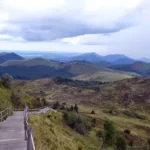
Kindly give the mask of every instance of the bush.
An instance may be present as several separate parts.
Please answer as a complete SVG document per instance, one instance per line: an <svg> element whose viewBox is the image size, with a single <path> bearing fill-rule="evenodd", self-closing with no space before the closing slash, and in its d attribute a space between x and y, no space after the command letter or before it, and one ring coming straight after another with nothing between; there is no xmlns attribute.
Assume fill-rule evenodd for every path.
<svg viewBox="0 0 150 150"><path fill-rule="evenodd" d="M113 122L109 120L106 120L104 124L104 136L105 134L104 142L105 144L111 146L115 144L116 142L116 130Z"/></svg>
<svg viewBox="0 0 150 150"><path fill-rule="evenodd" d="M132 132L130 130L126 129L125 131L124 129L124 133L130 134Z"/></svg>
<svg viewBox="0 0 150 150"><path fill-rule="evenodd" d="M130 141L128 145L131 147L133 147L133 141Z"/></svg>
<svg viewBox="0 0 150 150"><path fill-rule="evenodd" d="M105 134L104 136L104 131L99 130L96 134L96 135L98 138L102 138L104 141Z"/></svg>
<svg viewBox="0 0 150 150"><path fill-rule="evenodd" d="M13 104L16 108L20 108L18 107L20 106L23 105L21 106L25 105L21 103L20 97L16 95L13 93L12 92L11 99L11 100Z"/></svg>
<svg viewBox="0 0 150 150"><path fill-rule="evenodd" d="M9 88L11 87L12 77L8 74L4 74L1 78L0 82L4 87Z"/></svg>
<svg viewBox="0 0 150 150"><path fill-rule="evenodd" d="M47 103L46 99L42 98L41 102L41 106L46 106L47 104Z"/></svg>
<svg viewBox="0 0 150 150"><path fill-rule="evenodd" d="M76 104L75 104L74 109L78 114L78 105Z"/></svg>
<svg viewBox="0 0 150 150"><path fill-rule="evenodd" d="M71 104L70 111L73 111L74 109L74 108Z"/></svg>
<svg viewBox="0 0 150 150"><path fill-rule="evenodd" d="M58 109L60 105L58 101L53 105L53 109Z"/></svg>
<svg viewBox="0 0 150 150"><path fill-rule="evenodd" d="M93 110L92 109L91 114L95 114L95 111Z"/></svg>
<svg viewBox="0 0 150 150"><path fill-rule="evenodd" d="M94 117L91 121L92 125L92 127L95 127L96 125L96 119Z"/></svg>
<svg viewBox="0 0 150 150"><path fill-rule="evenodd" d="M63 115L63 117L68 126L75 130L79 133L84 135L88 133L88 132L91 128L91 127L85 118L84 118L76 113L72 111L72 112L65 111Z"/></svg>
<svg viewBox="0 0 150 150"><path fill-rule="evenodd" d="M126 150L127 148L126 142L124 138L119 136L120 137L117 137L116 145L117 149L118 150Z"/></svg>

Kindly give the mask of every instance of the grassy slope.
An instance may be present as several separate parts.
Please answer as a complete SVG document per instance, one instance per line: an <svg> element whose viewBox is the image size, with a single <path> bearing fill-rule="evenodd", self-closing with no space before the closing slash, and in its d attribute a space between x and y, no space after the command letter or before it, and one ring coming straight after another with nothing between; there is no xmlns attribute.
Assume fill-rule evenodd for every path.
<svg viewBox="0 0 150 150"><path fill-rule="evenodd" d="M135 63L128 65L124 65L112 66L111 68L113 69L126 71L133 72L143 75L148 76L150 75L150 63L140 62L135 62Z"/></svg>
<svg viewBox="0 0 150 150"><path fill-rule="evenodd" d="M76 78L82 79L86 77L87 80L93 80L110 81L114 81L126 78L130 78L133 76L119 71L116 71L106 68L101 67L91 63L84 61L74 61L66 63L61 63L56 61L44 59L42 58L33 58L35 59L12 61L8 61L0 65L0 74L2 74L5 72L7 72L16 78L21 79L35 79L45 77L59 77L57 76L64 77L80 76ZM36 71L36 75L35 73Z"/></svg>
<svg viewBox="0 0 150 150"><path fill-rule="evenodd" d="M75 77L74 78L74 79L88 81L100 81L107 82L120 80L129 78L133 78L133 76L126 73L109 72L105 72L101 71L102 72L98 72L94 74L86 74Z"/></svg>
<svg viewBox="0 0 150 150"><path fill-rule="evenodd" d="M131 134L128 138L129 140L133 140L137 145L142 143L147 140L150 136L150 127L149 123L150 121L149 112L147 108L149 107L149 94L150 88L149 90L150 78L135 78L133 79L128 79L111 83L107 85L103 85L101 91L97 92L93 90L73 87L66 85L57 85L54 80L48 79L37 80L32 82L26 82L20 86L26 91L30 91L32 96L33 95L43 96L39 94L42 89L45 93L44 97L50 102L60 101L60 103L65 102L69 105L73 104L78 103L80 112L90 117L95 117L97 121L97 125L96 129L102 129L103 125L105 119L108 118L114 121L119 132L122 134L125 129L131 129ZM133 111L138 113L138 114L146 116L146 120L142 120L125 116L122 112L126 110ZM117 115L113 115L105 112L110 110L115 110L119 113ZM92 109L96 111L96 115L91 115L90 113ZM65 127L65 130L68 130L68 128ZM35 122L41 122L39 120ZM64 138L68 135L64 134L65 136ZM36 130L40 128L39 126ZM128 97L125 95L128 94ZM37 126L39 125L35 123ZM48 132L51 133L51 131Z"/></svg>
<svg viewBox="0 0 150 150"><path fill-rule="evenodd" d="M10 97L11 95L11 90L3 87L4 86L0 85L0 107L2 110L11 105Z"/></svg>
<svg viewBox="0 0 150 150"><path fill-rule="evenodd" d="M98 146L99 148L100 143L96 137L95 133L92 131L86 136L81 135L75 131L74 131L67 126L63 123L62 114L59 112L48 112L47 114L39 115L32 115L32 116L30 120L32 127L33 125L35 138L36 149L39 150L80 150L81 147L82 149L83 150L97 150ZM51 117L46 117L49 116Z"/></svg>
<svg viewBox="0 0 150 150"><path fill-rule="evenodd" d="M35 59L24 60L20 60L8 61L0 65L3 66L29 66L27 67L36 66L46 66L53 67L57 67L61 64L58 62L50 60L52 61L50 61L46 59L40 58L33 58Z"/></svg>
<svg viewBox="0 0 150 150"><path fill-rule="evenodd" d="M12 106L16 107L16 104L13 104L12 99L11 101L11 96L13 92L15 95L15 96L19 97L20 104L18 108L24 108L24 105L27 104L30 108L34 108L34 105L35 101L34 97L33 97L29 95L19 88L17 86L17 88L15 87L11 88L11 89L3 87L4 86L0 85L0 107L2 110L11 105L14 105Z"/></svg>

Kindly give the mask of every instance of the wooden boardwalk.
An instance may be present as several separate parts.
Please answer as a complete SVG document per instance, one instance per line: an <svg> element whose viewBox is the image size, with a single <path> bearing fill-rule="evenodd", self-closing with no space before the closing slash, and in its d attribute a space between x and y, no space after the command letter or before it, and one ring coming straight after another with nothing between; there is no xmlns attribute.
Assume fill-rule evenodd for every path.
<svg viewBox="0 0 150 150"><path fill-rule="evenodd" d="M5 121L1 122L0 123L0 150L27 150L27 142L25 140L24 122L24 120L23 111L17 111L16 113L15 111L13 115L8 117Z"/></svg>

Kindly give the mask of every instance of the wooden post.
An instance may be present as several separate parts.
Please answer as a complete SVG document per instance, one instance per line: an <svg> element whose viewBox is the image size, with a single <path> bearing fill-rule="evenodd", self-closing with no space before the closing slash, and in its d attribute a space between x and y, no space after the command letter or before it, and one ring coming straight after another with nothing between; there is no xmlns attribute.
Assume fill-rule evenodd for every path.
<svg viewBox="0 0 150 150"><path fill-rule="evenodd" d="M9 115L9 106L6 111L7 115L6 114L6 119Z"/></svg>
<svg viewBox="0 0 150 150"><path fill-rule="evenodd" d="M0 112L0 122L4 121L3 120L2 116L2 112Z"/></svg>
<svg viewBox="0 0 150 150"><path fill-rule="evenodd" d="M32 128L28 128L28 133L27 146L27 150L34 150L33 146L32 135Z"/></svg>

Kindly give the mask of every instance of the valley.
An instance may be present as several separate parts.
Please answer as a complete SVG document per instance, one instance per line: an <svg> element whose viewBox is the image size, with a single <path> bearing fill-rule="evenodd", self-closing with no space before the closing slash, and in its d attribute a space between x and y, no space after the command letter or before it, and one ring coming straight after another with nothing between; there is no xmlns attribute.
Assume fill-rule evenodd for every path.
<svg viewBox="0 0 150 150"><path fill-rule="evenodd" d="M49 79L49 78L32 81L24 81L20 80L13 81L13 85L33 97L42 99L46 99L48 105L52 107L55 103L59 103L59 106L64 105L64 109L69 108L73 105L77 104L79 109L79 114L86 117L89 121L95 118L96 122L94 127L92 127L88 135L82 135L71 129L64 124L63 117L63 113L61 107L56 109L56 112L51 112L38 116L34 114L31 118L31 123L35 130L35 140L38 150L55 149L60 149L61 146L63 150L68 149L77 149L81 146L83 150L91 149L96 150L98 149L96 148L101 146L101 141L99 141L96 135L98 131L103 129L103 125L106 119L112 120L115 124L118 133L126 139L127 143L133 142L134 144L133 148L137 149L146 143L149 138L150 134L149 129L150 131L149 121L150 123L149 113L150 107L149 96L149 92L150 78L137 77L132 79L126 79L119 81L112 82L99 85L99 91L92 89L78 86L79 83L74 81L74 84L68 83L70 81L62 79L64 81L60 83L57 79ZM124 133L125 130L130 130L131 133L129 134ZM44 132L48 133L43 136ZM91 113L93 109L95 113ZM68 139L67 144L65 141ZM43 141L41 138L44 137ZM90 145L90 140L92 142ZM48 116L52 116L49 118Z"/></svg>
<svg viewBox="0 0 150 150"><path fill-rule="evenodd" d="M35 145L37 150L98 150L102 148L106 150L113 150L120 140L124 143L120 145L127 147L124 149L133 150L141 150L149 146L150 130L150 119L149 115L150 111L150 78L148 73L149 69L149 64L144 62L135 62L132 64L124 63L120 65L115 65L107 67L102 64L110 59L109 64L117 60L121 62L127 59L129 60L126 61L131 63L131 60L122 55L112 55L102 58L107 60L95 60L100 58L97 54L93 53L92 54L82 55L81 59L73 60L66 62L62 62L55 60L50 60L42 58L35 58L18 60L18 55L16 59L11 59L0 64L0 73L1 77L0 82L0 109L2 110L11 105L17 110L22 110L26 104L31 109L50 107L50 111L43 114L32 114L29 121L34 130L34 135ZM105 138L107 130L104 125L111 127L108 132L112 132L108 141ZM82 59L86 56L86 60Z"/></svg>

